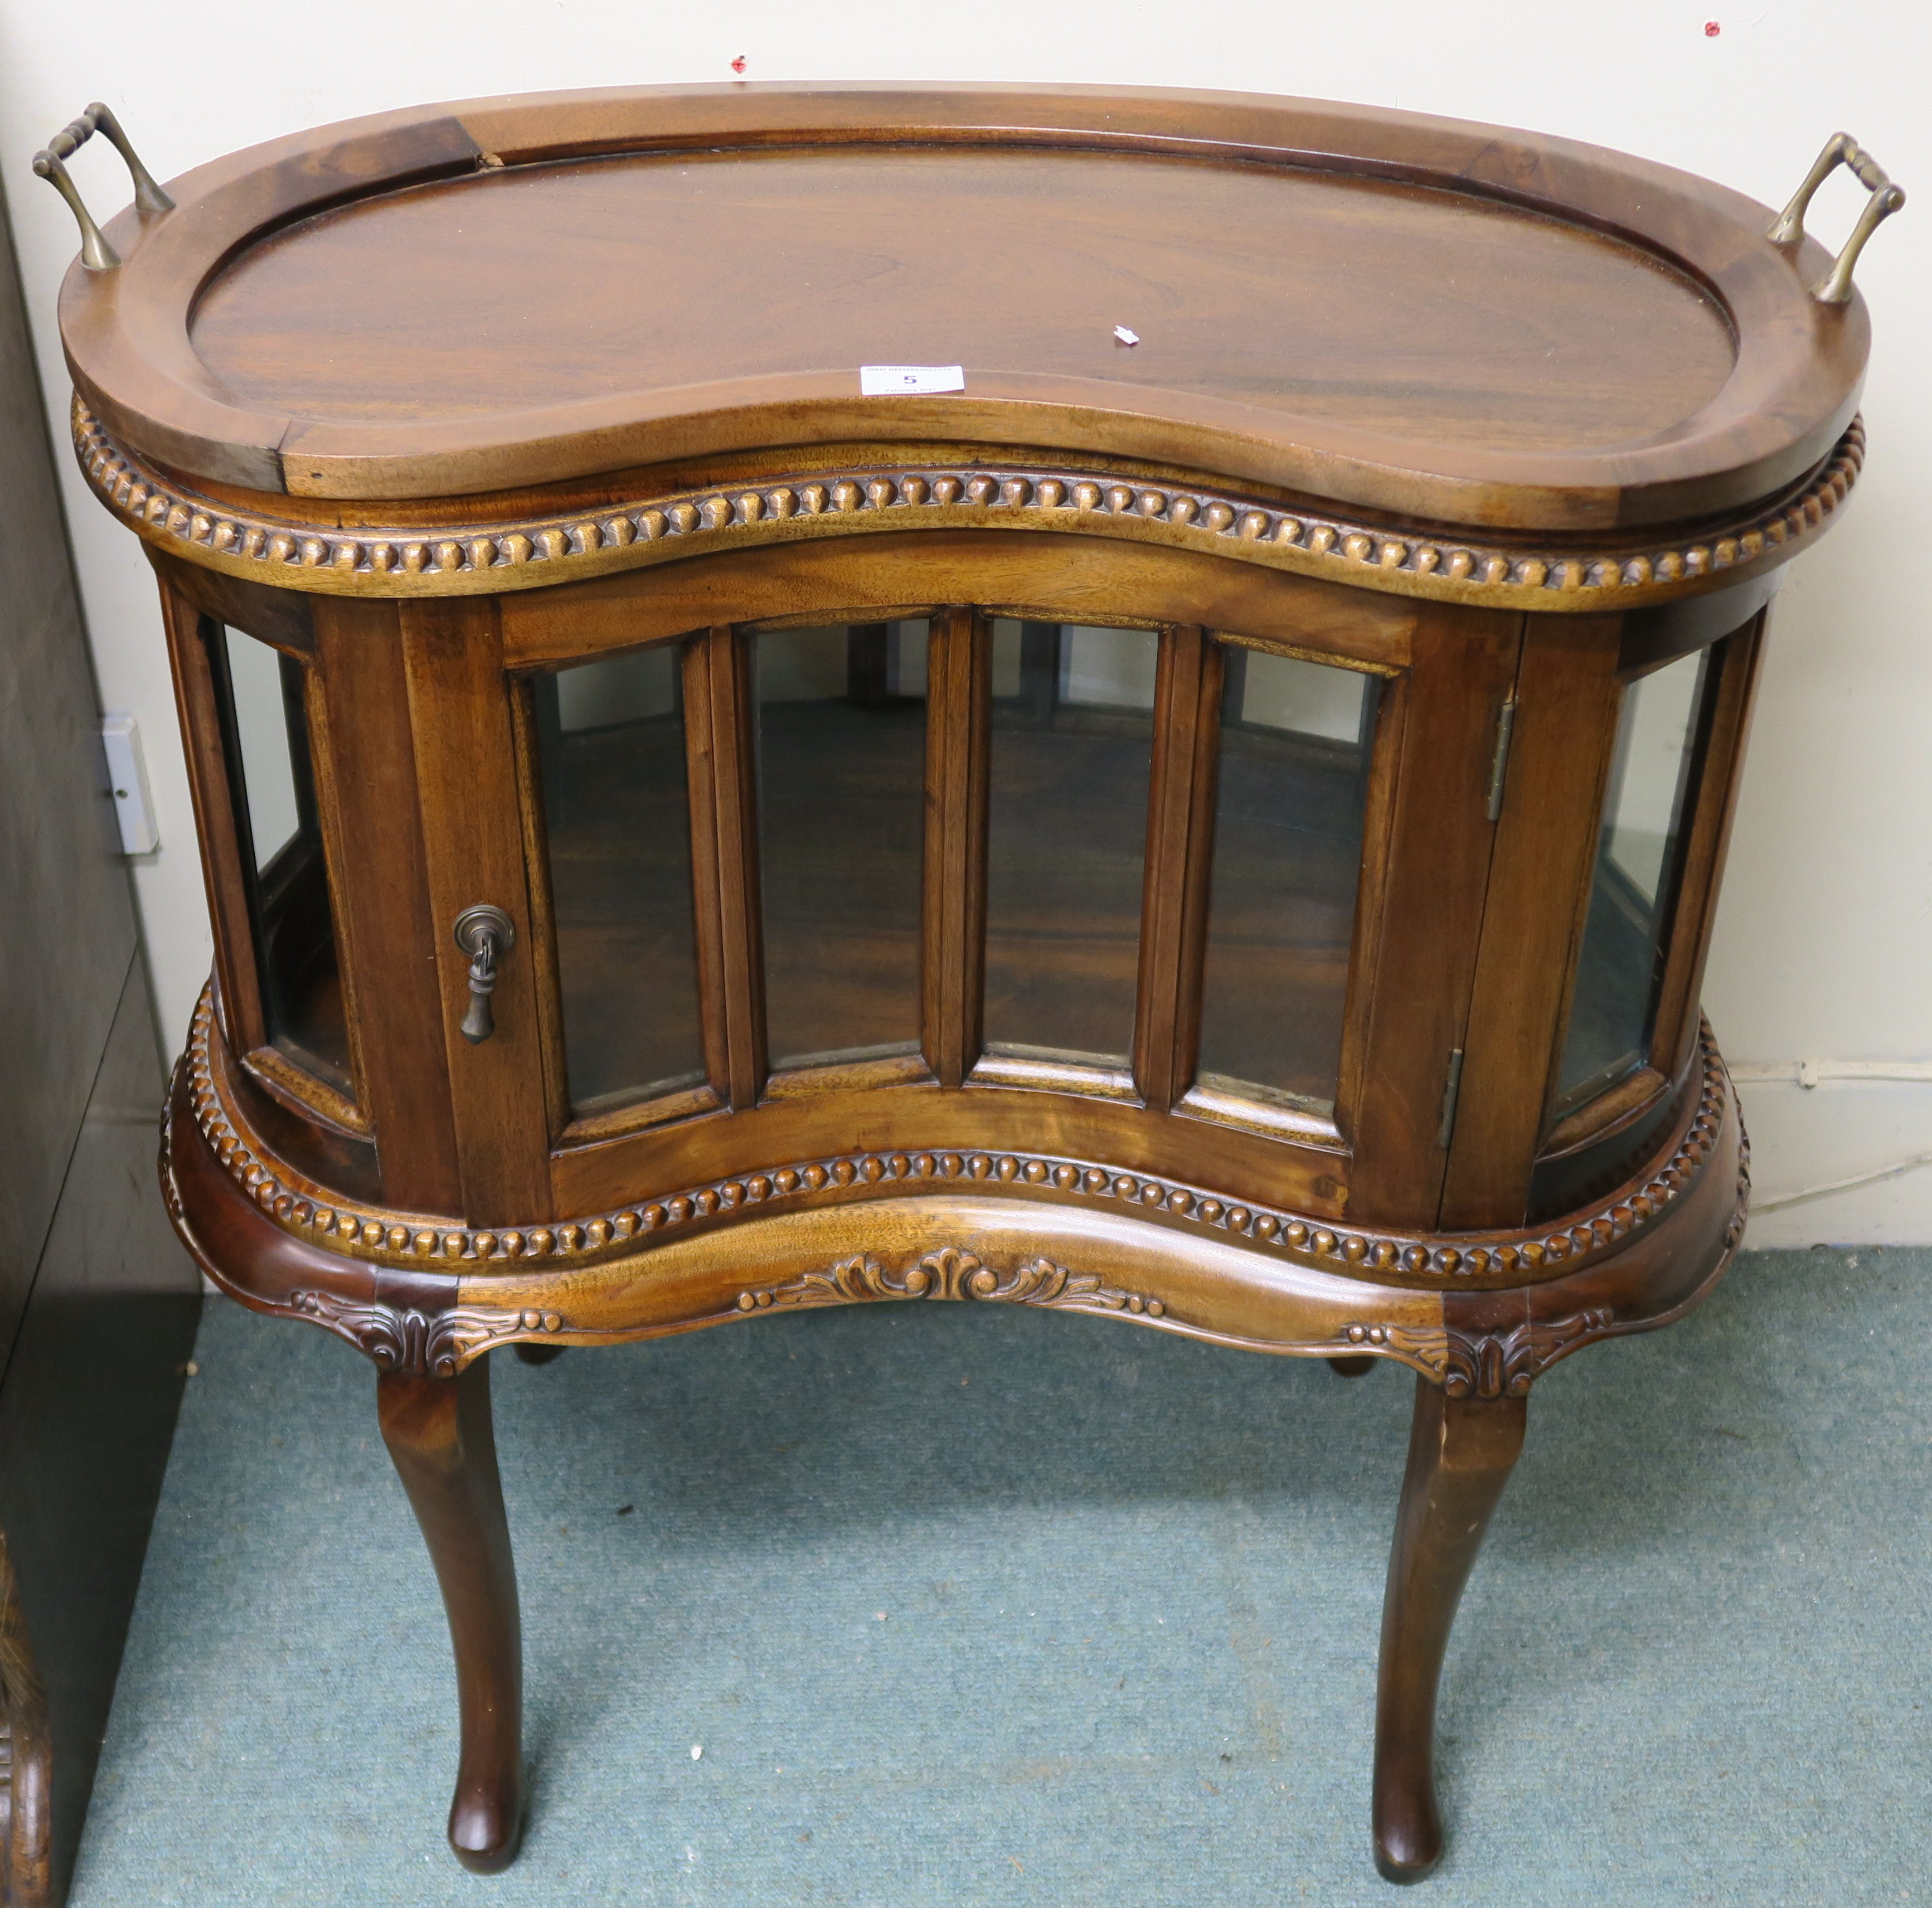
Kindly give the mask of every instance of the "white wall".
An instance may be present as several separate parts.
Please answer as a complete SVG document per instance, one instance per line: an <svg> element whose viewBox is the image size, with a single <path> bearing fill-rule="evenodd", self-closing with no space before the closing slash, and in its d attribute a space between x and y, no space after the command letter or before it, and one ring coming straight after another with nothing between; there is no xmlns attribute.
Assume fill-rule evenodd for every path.
<svg viewBox="0 0 1932 1908"><path fill-rule="evenodd" d="M1828 133L1852 130L1919 200L1881 231L1858 269L1877 330L1867 401L1871 457L1849 516L1796 569L1781 598L1706 998L1720 1040L1736 1060L1932 1058L1932 987L1927 985L1932 754L1922 740L1932 700L1919 498L1932 489L1932 356L1924 350L1932 216L1932 38L1925 7L1893 0L1855 10L1799 0L1566 4L1544 0L1411 0L1340 8L1294 0L983 0L970 10L897 4L665 5L644 0L349 0L292 10L208 0L182 16L128 0L0 1L0 156L58 439L64 440L66 391L53 323L56 288L76 244L66 208L28 171L31 153L92 98L107 100L162 179L224 152L310 124L417 102L539 87L724 80L740 53L751 77L1031 80L1228 88L1361 100L1593 140L1696 171L1781 205ZM66 459L69 512L106 704L140 718L160 809L162 848L138 869L137 885L166 1025L178 1037L210 958L204 908L150 575L134 541L86 495ZM1764 1084L1745 1089L1766 1198L1932 1150L1932 1084ZM1756 1220L1754 1243L1932 1239L1932 1169ZM84 193L104 209L125 201L118 160L99 141L74 166ZM1861 194L1841 174L1816 207L1813 226L1832 240L1848 228Z"/></svg>

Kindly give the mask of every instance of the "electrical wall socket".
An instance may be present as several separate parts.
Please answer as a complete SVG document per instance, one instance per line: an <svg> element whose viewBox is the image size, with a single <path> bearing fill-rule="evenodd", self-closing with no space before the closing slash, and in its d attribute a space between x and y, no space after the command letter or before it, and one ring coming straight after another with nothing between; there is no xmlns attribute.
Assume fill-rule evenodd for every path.
<svg viewBox="0 0 1932 1908"><path fill-rule="evenodd" d="M159 844L138 724L135 718L124 715L110 715L104 718L100 733L124 853L133 856L153 852Z"/></svg>

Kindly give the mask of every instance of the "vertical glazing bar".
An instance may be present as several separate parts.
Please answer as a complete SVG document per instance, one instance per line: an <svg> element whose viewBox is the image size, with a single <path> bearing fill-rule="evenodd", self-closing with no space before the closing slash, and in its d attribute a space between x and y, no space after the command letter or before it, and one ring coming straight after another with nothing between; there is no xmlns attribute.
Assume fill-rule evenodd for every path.
<svg viewBox="0 0 1932 1908"><path fill-rule="evenodd" d="M958 1086L979 1056L982 1042L990 641L987 624L970 609L957 608L935 614L931 625L928 692L927 807L922 904L922 1040L928 1064L944 1086Z"/></svg>
<svg viewBox="0 0 1932 1908"><path fill-rule="evenodd" d="M730 626L709 628L694 644L686 682L686 717L692 773L693 859L700 898L700 967L712 1084L735 1109L756 1105L766 1069L751 694L746 646ZM722 1025L722 1052L716 1030Z"/></svg>
<svg viewBox="0 0 1932 1908"><path fill-rule="evenodd" d="M694 638L683 651L682 665L700 1016L708 1084L724 1105L731 1104L729 996L725 961L724 898L722 887L712 731L714 713L711 692L711 632Z"/></svg>
<svg viewBox="0 0 1932 1908"><path fill-rule="evenodd" d="M1144 871L1134 1062L1136 1088L1150 1106L1165 1110L1191 1083L1199 1019L1202 957L1210 855L1222 661L1218 648L1198 626L1173 628L1163 634L1156 687L1148 842Z"/></svg>

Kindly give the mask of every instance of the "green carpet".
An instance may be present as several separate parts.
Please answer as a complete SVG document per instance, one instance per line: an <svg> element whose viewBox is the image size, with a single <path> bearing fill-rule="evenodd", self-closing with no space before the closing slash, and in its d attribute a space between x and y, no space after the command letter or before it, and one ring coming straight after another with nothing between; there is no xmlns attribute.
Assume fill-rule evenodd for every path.
<svg viewBox="0 0 1932 1908"><path fill-rule="evenodd" d="M370 1367L324 1334L210 1301L119 1684L74 1898L75 1908L425 1904L902 1908L1245 1908L1250 1904L1922 1903L1932 1781L1932 1525L1924 1507L1931 1414L1915 1354L1932 1251L1748 1254L1700 1313L1661 1334L1586 1351L1538 1384L1526 1450L1466 1598L1444 1682L1441 1757L1450 1852L1422 1892L1398 1896L1373 1876L1366 1832L1376 1639L1412 1381L1394 1367L1344 1382L1322 1365L1216 1350L1109 1321L935 1304L819 1312L496 1372L499 1436L524 1598L533 1797L525 1854L504 1876L466 1876L442 1846L455 1726L447 1643L432 1576L375 1430Z"/></svg>

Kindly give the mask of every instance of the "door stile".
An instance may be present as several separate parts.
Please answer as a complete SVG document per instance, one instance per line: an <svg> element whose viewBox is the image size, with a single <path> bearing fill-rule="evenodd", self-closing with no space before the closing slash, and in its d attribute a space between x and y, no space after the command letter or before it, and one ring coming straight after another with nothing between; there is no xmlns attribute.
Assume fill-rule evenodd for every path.
<svg viewBox="0 0 1932 1908"><path fill-rule="evenodd" d="M1134 1071L1136 1089L1148 1106L1164 1111L1172 1107L1192 1083L1198 1040L1218 745L1220 693L1224 668L1220 647L1198 626L1180 626L1163 632L1158 661L1137 1000Z"/></svg>
<svg viewBox="0 0 1932 1908"><path fill-rule="evenodd" d="M335 894L344 982L362 1021L361 1091L376 1138L385 1202L405 1210L455 1215L464 1209L462 1183L451 1108L451 1076L442 1032L438 961L419 808L399 606L384 599L316 597L313 606L317 694L324 713L325 806L333 809L341 874Z"/></svg>
<svg viewBox="0 0 1932 1908"><path fill-rule="evenodd" d="M511 678L509 703L531 929L530 950L542 1059L545 1112L550 1145L556 1145L570 1122L571 1108L548 845L549 838L541 770L538 713L534 685L528 675Z"/></svg>
<svg viewBox="0 0 1932 1908"><path fill-rule="evenodd" d="M1402 666L1383 673L1373 728L1363 819L1362 854L1351 939L1350 964L1335 1100L1334 1120L1339 1134L1352 1150L1364 1088L1376 972L1384 924L1383 901L1389 874L1396 798L1403 759L1410 687L1406 662Z"/></svg>
<svg viewBox="0 0 1932 1908"><path fill-rule="evenodd" d="M1494 829L1485 825L1501 714L1514 681L1525 619L1518 613L1430 604L1417 612L1409 670L1395 684L1400 728L1384 866L1381 877L1366 1024L1348 1112L1353 1155L1347 1214L1360 1223L1432 1228L1437 1220L1456 1110L1455 1093L1480 934Z"/></svg>
<svg viewBox="0 0 1932 1908"><path fill-rule="evenodd" d="M400 614L440 1006L464 1216L474 1226L524 1225L550 1218L549 1133L537 980L510 708L513 684L504 670L500 623L493 598L406 602ZM490 1007L494 1031L474 1043L460 1030L470 1004L470 958L453 938L458 916L477 904L501 908L514 924L515 944L500 957Z"/></svg>
<svg viewBox="0 0 1932 1908"><path fill-rule="evenodd" d="M1514 692L1516 704L1466 1032L1462 1084L1439 1222L1446 1228L1480 1229L1522 1224L1568 1010L1571 980L1587 915L1598 824L1618 724L1617 662L1624 620L1618 616L1528 616Z"/></svg>

